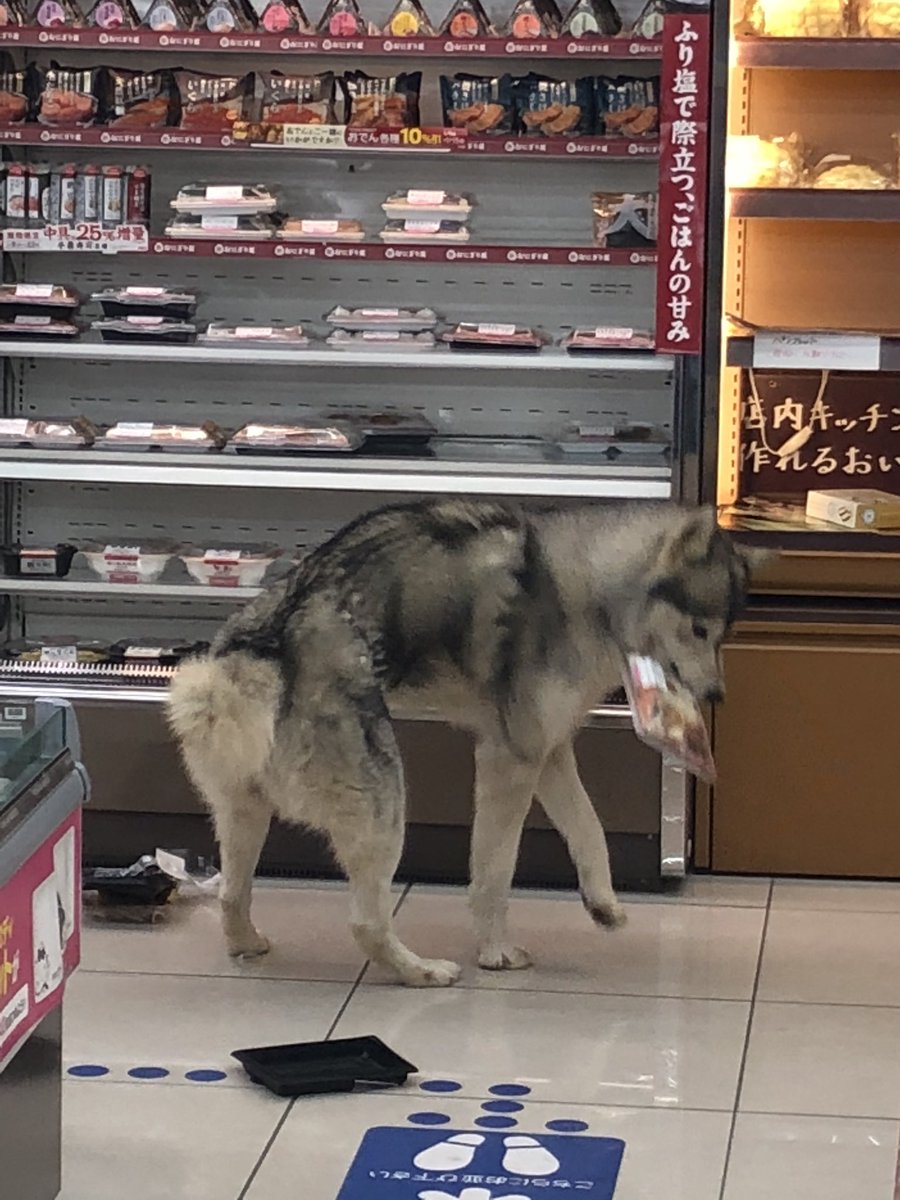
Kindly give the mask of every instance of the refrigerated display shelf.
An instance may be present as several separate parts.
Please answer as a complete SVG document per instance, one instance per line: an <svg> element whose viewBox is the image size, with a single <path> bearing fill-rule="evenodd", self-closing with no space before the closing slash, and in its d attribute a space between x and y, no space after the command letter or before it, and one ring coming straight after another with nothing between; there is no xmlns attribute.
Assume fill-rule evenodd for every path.
<svg viewBox="0 0 900 1200"><path fill-rule="evenodd" d="M738 218L855 221L900 221L900 188L883 190L841 190L801 188L748 188L730 190L730 216Z"/></svg>
<svg viewBox="0 0 900 1200"><path fill-rule="evenodd" d="M0 479L8 481L46 481L216 487L430 494L585 497L631 499L665 499L671 495L671 467L658 460L577 463L493 463L439 459L391 459L351 455L260 456L223 453L205 455L99 451L40 452L25 450L0 450Z"/></svg>
<svg viewBox="0 0 900 1200"><path fill-rule="evenodd" d="M900 70L900 39L854 38L759 38L736 39L734 43L737 65L742 67L796 69L849 70Z"/></svg>
<svg viewBox="0 0 900 1200"><path fill-rule="evenodd" d="M210 600L234 603L251 599L260 593L261 587L204 586L186 583L117 583L97 580L45 577L22 577L0 576L0 594L54 596L140 599L155 600Z"/></svg>

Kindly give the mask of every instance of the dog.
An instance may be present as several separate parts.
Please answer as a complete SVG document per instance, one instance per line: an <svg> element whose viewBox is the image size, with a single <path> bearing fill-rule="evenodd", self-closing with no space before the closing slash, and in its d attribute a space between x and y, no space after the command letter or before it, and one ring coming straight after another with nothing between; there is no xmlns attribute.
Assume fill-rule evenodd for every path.
<svg viewBox="0 0 900 1200"><path fill-rule="evenodd" d="M553 508L465 498L443 498L391 505L357 518L224 624L206 655L182 663L172 683L167 714L190 775L213 815L221 853L223 926L228 949L234 957L260 956L270 948L250 919L253 874L273 815L324 831L349 880L352 930L363 953L411 986L447 986L461 971L454 962L422 959L393 932L391 883L402 852L405 828L404 778L390 712L429 709L476 736L475 816L471 844L471 903L482 969L526 968L531 958L508 939L507 906L524 820L535 796L569 846L585 907L597 924L612 928L624 921L611 881L604 831L578 775L572 740L590 709L619 686L626 653L653 656L694 696L715 702L723 697L720 647L747 594L752 553L732 542L711 511L660 504Z"/></svg>

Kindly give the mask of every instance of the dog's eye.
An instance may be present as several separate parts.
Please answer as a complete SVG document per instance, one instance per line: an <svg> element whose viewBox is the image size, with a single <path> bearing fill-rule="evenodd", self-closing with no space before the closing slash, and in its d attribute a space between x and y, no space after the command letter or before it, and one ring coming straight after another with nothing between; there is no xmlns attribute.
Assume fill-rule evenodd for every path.
<svg viewBox="0 0 900 1200"><path fill-rule="evenodd" d="M692 627L692 632L694 637L701 641L706 641L708 638L708 630L700 624L695 623Z"/></svg>

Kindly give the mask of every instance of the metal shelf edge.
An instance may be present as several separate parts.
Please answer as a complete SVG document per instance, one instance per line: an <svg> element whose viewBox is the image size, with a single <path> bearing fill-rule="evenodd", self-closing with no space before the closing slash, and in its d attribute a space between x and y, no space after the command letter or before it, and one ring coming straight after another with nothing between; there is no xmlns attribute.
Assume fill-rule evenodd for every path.
<svg viewBox="0 0 900 1200"><path fill-rule="evenodd" d="M181 584L132 584L97 581L57 579L51 577L33 578L0 577L0 593L13 595L125 597L130 598L183 600L209 600L235 603L251 599L258 595L264 589L252 587L221 587Z"/></svg>

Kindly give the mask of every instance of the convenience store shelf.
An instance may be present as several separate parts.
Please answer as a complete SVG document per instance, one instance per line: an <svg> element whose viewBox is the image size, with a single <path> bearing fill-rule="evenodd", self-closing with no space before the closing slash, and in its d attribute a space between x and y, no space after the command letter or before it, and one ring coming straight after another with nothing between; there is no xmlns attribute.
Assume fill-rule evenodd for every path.
<svg viewBox="0 0 900 1200"><path fill-rule="evenodd" d="M770 38L761 37L735 40L736 64L742 67L796 69L850 70L900 70L900 38L889 39L859 38Z"/></svg>
<svg viewBox="0 0 900 1200"><path fill-rule="evenodd" d="M169 486L375 492L386 493L459 494L635 499L665 499L671 495L671 469L667 463L655 461L568 463L491 463L438 459L381 459L359 455L335 456L293 456L158 454L127 452L77 452L39 453L27 450L0 450L0 479L10 481L46 481Z"/></svg>
<svg viewBox="0 0 900 1200"><path fill-rule="evenodd" d="M296 349L250 347L237 343L227 347L163 345L159 346L129 343L109 343L87 338L73 343L43 342L36 339L0 340L0 357L41 359L56 358L68 361L171 362L210 365L258 365L303 367L409 369L500 371L534 371L666 373L674 368L674 356L639 351L571 354L557 347L549 347L537 353L502 351L457 351L438 345L432 349L392 351L387 343L376 349L335 349L322 345Z"/></svg>
<svg viewBox="0 0 900 1200"><path fill-rule="evenodd" d="M208 600L228 602L242 602L253 598L263 590L258 587L241 587L207 586L183 583L150 583L132 584L80 579L45 577L22 577L0 576L0 594L78 597L145 599L152 600Z"/></svg>
<svg viewBox="0 0 900 1200"><path fill-rule="evenodd" d="M756 218L847 221L900 221L900 189L876 190L842 190L799 188L750 188L730 190L730 216L737 218Z"/></svg>
<svg viewBox="0 0 900 1200"><path fill-rule="evenodd" d="M754 338L750 336L737 336L728 338L726 361L727 366L747 368L754 366ZM880 362L878 370L882 372L900 372L900 336L880 336ZM855 365L847 366L841 349L830 359L827 342L823 339L821 345L817 349L817 364L815 369L835 371L844 370L859 370ZM845 335L839 331L833 331L841 344ZM790 361L785 361L782 369L791 369ZM785 332L802 334L803 331L790 330ZM876 333L862 336L877 337Z"/></svg>

